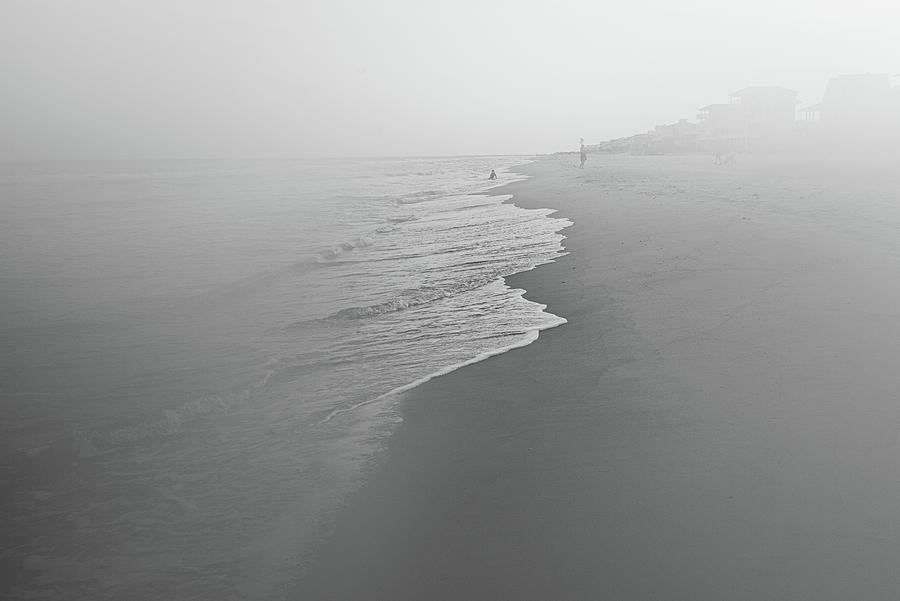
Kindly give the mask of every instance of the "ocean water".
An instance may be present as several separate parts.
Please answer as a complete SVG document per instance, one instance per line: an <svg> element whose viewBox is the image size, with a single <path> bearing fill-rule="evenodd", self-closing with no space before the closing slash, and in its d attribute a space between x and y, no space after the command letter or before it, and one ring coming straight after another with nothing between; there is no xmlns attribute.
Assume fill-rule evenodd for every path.
<svg viewBox="0 0 900 601"><path fill-rule="evenodd" d="M565 221L548 210L525 210L485 192L494 186L523 178L507 170L525 159L514 157L320 161L44 163L0 165L0 486L3 510L0 596L21 599L279 599L326 531L336 508L359 485L401 419L399 394L431 377L535 340L540 330L565 322L505 284L504 277L553 260L561 254ZM498 183L485 179L492 167L501 175Z"/></svg>

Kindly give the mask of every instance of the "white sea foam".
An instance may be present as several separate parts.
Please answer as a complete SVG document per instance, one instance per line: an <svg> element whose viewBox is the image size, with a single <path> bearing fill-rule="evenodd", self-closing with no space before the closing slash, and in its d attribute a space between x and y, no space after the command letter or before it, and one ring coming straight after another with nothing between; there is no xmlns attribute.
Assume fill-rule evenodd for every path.
<svg viewBox="0 0 900 601"><path fill-rule="evenodd" d="M546 314L548 318L547 323L527 331L516 341L479 354L472 358L454 365L447 366L407 384L395 388L372 399L363 401L348 407L334 410L318 423L322 425L343 414L352 412L362 407L392 398L422 385L438 377L449 374L462 368L528 345L537 340L541 331L562 325L567 323L567 319L550 314ZM541 305L542 310L547 305Z"/></svg>

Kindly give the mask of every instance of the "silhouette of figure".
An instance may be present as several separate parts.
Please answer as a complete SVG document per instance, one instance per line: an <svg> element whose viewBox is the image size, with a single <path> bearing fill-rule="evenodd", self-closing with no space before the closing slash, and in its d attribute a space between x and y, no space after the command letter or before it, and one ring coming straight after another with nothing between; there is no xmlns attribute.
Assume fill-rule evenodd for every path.
<svg viewBox="0 0 900 601"><path fill-rule="evenodd" d="M490 180L494 180L498 179L498 177L494 170L492 168L489 178Z"/></svg>
<svg viewBox="0 0 900 601"><path fill-rule="evenodd" d="M587 159L587 154L584 148L584 147L581 148L580 157L580 168L584 168L585 163Z"/></svg>

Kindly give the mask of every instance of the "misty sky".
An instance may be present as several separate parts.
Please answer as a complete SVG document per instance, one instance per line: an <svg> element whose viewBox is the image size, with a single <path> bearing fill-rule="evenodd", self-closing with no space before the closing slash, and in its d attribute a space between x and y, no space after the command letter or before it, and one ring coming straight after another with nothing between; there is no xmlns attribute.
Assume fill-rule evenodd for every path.
<svg viewBox="0 0 900 601"><path fill-rule="evenodd" d="M814 0L696 1L601 1L337 0L255 1L201 0L0 0L0 159L65 158L222 158L543 153L575 148L581 135L590 143L639 132L682 117L694 120L699 106L728 100L728 93L749 85L782 85L799 91L801 104L820 101L828 77L844 73L881 72L900 75L900 38L897 34L898 10L887 2Z"/></svg>

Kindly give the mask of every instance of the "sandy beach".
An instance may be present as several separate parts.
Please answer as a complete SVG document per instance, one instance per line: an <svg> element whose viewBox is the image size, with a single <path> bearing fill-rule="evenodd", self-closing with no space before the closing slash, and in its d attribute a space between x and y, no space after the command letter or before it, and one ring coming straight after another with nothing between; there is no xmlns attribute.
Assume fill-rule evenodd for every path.
<svg viewBox="0 0 900 601"><path fill-rule="evenodd" d="M349 502L292 595L303 600L769 600L883 600L900 598L900 326L900 178L885 165L851 161L742 157L734 164L716 167L708 156L591 156L582 171L574 154L548 156L520 169L532 178L497 190L522 207L551 207L575 224L566 230L566 257L507 280L569 323L542 333L535 343L440 377L403 396L403 423L365 484Z"/></svg>

